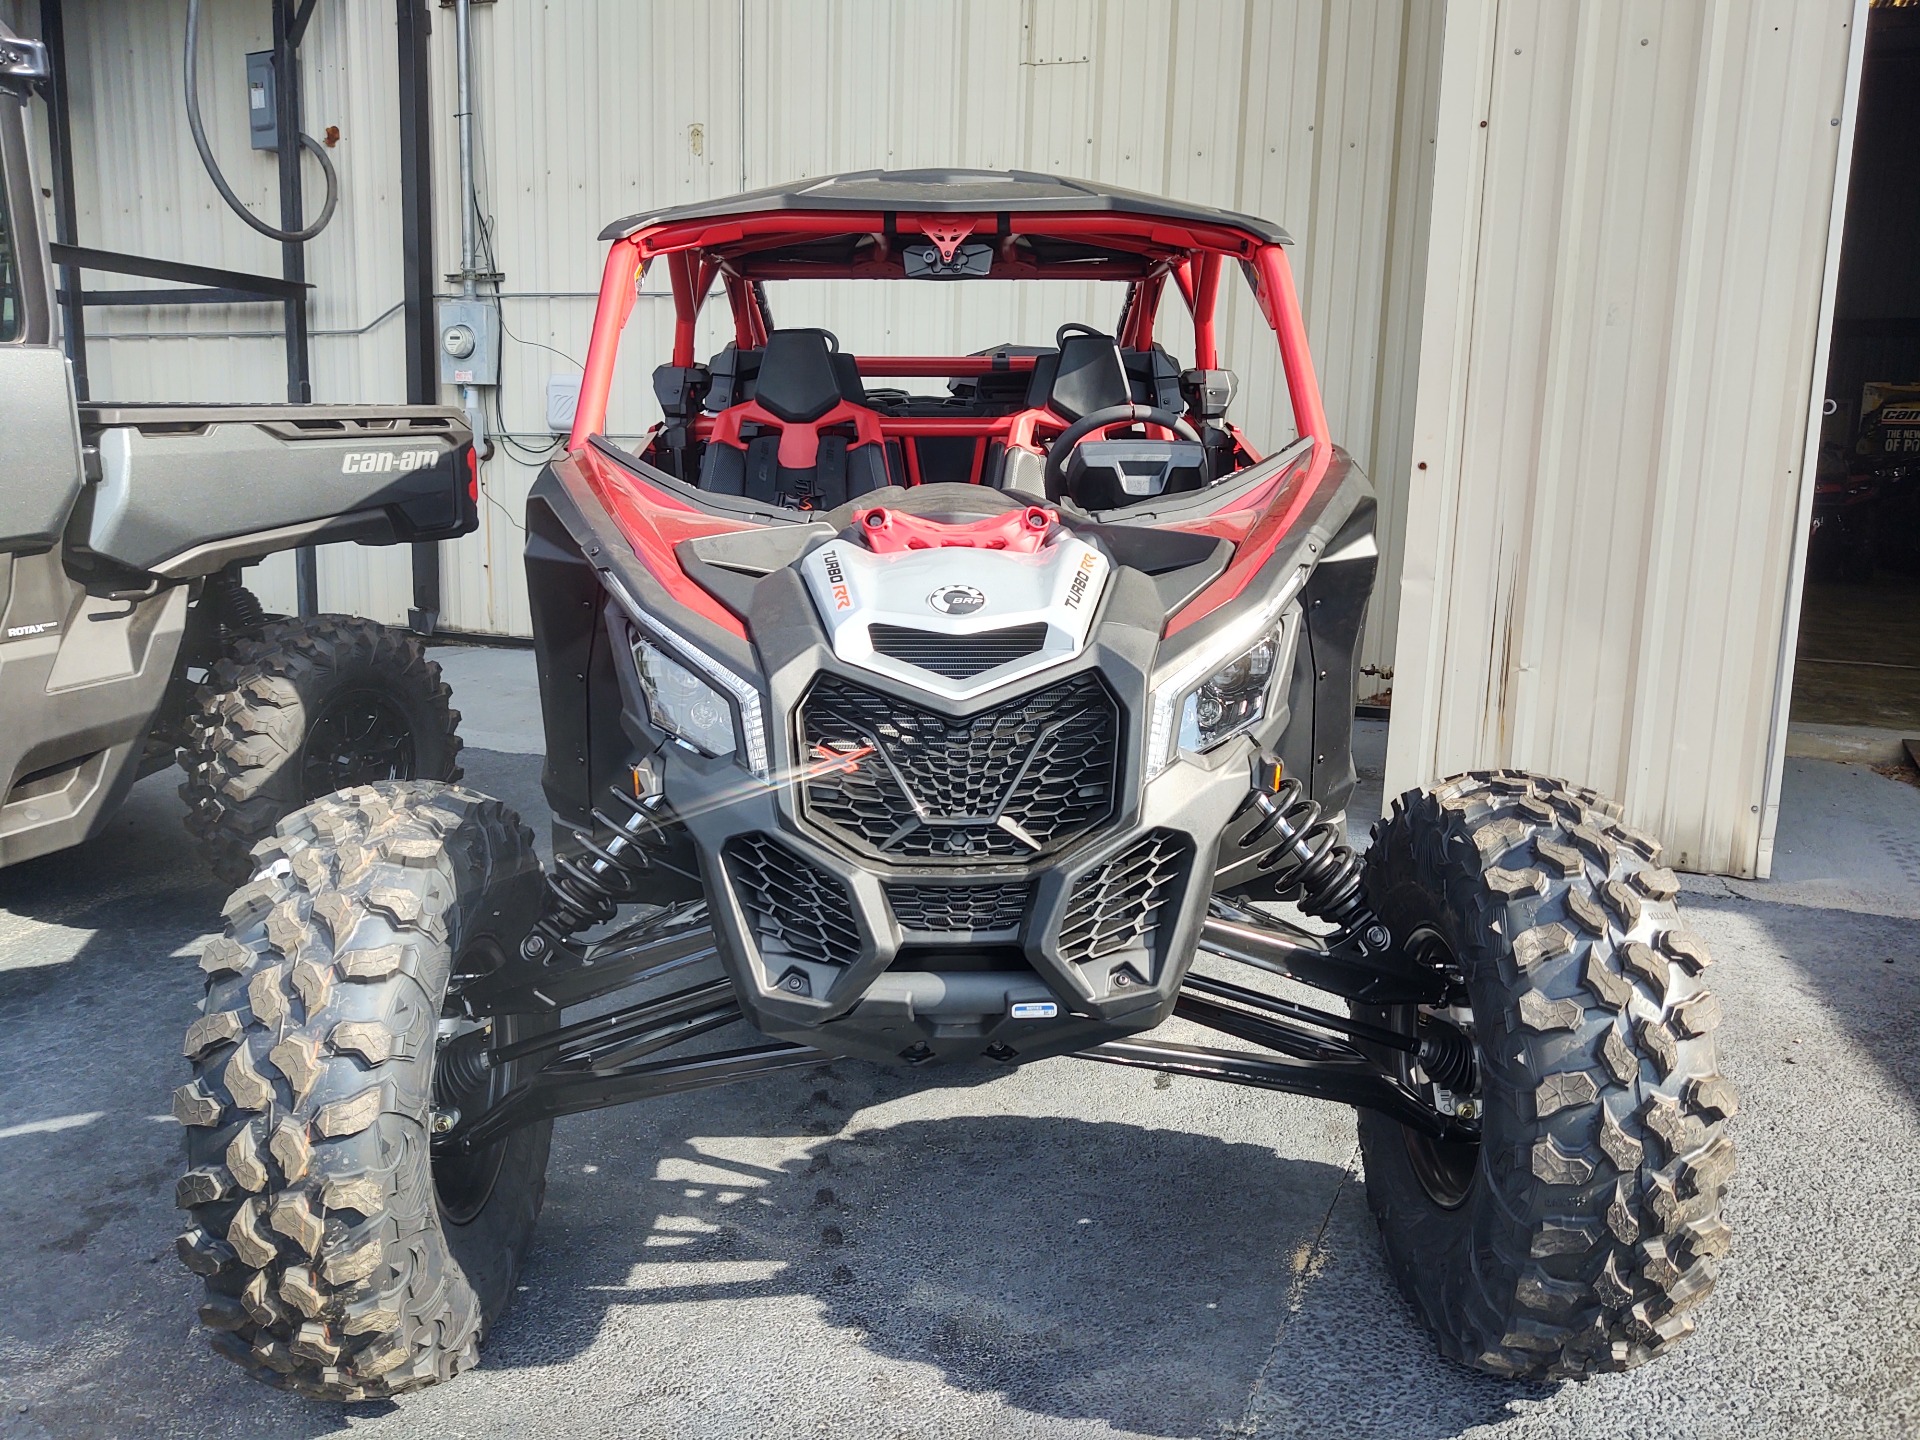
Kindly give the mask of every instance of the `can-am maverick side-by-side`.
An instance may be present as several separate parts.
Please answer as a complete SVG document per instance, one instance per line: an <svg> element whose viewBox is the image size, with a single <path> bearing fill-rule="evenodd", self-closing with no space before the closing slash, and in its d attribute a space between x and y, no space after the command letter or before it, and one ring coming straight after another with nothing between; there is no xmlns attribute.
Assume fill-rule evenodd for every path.
<svg viewBox="0 0 1920 1440"><path fill-rule="evenodd" d="M1639 1364L1688 1334L1723 1254L1733 1092L1716 1071L1704 948L1680 923L1658 846L1591 790L1510 770L1464 775L1397 800L1362 860L1344 844L1356 643L1375 571L1374 501L1327 428L1280 229L1254 218L1049 176L947 171L848 174L615 223L574 433L531 492L527 541L558 860L544 876L527 831L503 804L463 788L413 783L354 788L283 822L202 958L209 993L185 1045L196 1071L174 1102L189 1137L182 1256L204 1279L213 1344L266 1381L336 1400L391 1395L469 1365L532 1236L555 1116L853 1057L909 1067L1073 1057L1324 1097L1358 1107L1368 1192L1396 1278L1449 1356L1506 1376L1575 1377ZM787 282L850 278L989 288L1068 280L1116 281L1119 319L961 356L858 354L778 318ZM1299 438L1263 455L1235 425L1217 318L1222 287L1243 277L1274 339ZM603 436L619 336L646 268L672 284L674 353L651 377L664 417L636 454ZM1191 969L1198 952L1325 991L1323 1006ZM734 338L705 364L695 354L702 305L724 296ZM1228 1042L1197 1044L1146 1034L1175 1016ZM745 1041L695 1040L745 1021Z"/></svg>
<svg viewBox="0 0 1920 1440"><path fill-rule="evenodd" d="M25 108L30 88L46 79L46 51L0 25L0 868L64 849L98 834L139 777L181 764L187 824L216 873L233 886L251 874L250 849L284 817L331 790L377 778L458 779L458 714L421 641L371 620L338 614L295 619L267 614L242 581L244 567L296 546L350 540L375 545L456 537L477 527L470 431L459 411L426 406L76 403L67 360L54 335L54 273L30 170Z"/></svg>

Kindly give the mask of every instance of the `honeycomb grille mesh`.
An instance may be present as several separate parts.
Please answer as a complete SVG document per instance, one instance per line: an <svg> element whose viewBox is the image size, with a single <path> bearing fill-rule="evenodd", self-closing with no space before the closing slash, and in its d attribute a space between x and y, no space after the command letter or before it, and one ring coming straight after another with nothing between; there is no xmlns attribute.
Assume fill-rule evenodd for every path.
<svg viewBox="0 0 1920 1440"><path fill-rule="evenodd" d="M1082 674L964 719L946 717L832 675L819 680L802 704L802 726L808 754L847 753L869 746L878 752L852 766L808 780L803 791L804 812L810 820L891 857L955 864L985 858L1026 858L1049 852L1110 817L1114 801L1119 709L1104 685L1092 674Z"/></svg>
<svg viewBox="0 0 1920 1440"><path fill-rule="evenodd" d="M723 852L726 870L764 960L797 959L842 967L857 958L861 938L846 888L834 876L762 835L745 835L728 840Z"/></svg>
<svg viewBox="0 0 1920 1440"><path fill-rule="evenodd" d="M904 929L939 932L1010 930L1018 926L1025 915L1030 887L1026 881L972 885L888 884L885 889L896 918Z"/></svg>
<svg viewBox="0 0 1920 1440"><path fill-rule="evenodd" d="M1068 963L1083 963L1137 947L1157 956L1161 945L1161 927L1171 923L1191 848L1185 837L1167 830L1154 830L1075 882L1061 928L1060 957Z"/></svg>

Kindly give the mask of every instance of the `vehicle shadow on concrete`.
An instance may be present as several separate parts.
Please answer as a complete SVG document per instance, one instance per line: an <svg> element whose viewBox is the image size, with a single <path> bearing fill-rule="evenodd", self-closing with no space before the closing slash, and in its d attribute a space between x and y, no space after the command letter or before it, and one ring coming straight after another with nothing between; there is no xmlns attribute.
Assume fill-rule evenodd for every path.
<svg viewBox="0 0 1920 1440"><path fill-rule="evenodd" d="M1497 1419L1535 1390L1476 1377L1441 1360L1387 1278L1353 1174L1326 1159L1289 1158L1284 1109L1269 1146L1192 1132L1214 1114L1211 1097L1167 1110L1168 1127L1043 1114L1052 1107L1099 1114L1109 1069L1056 1061L1016 1075L971 1067L908 1076L856 1062L559 1122L547 1205L519 1294L467 1378L391 1405L318 1406L262 1388L208 1350L192 1319L199 1285L172 1257L180 1133L164 1111L186 1068L177 1047L201 993L195 942L218 927L223 893L181 831L171 777L154 777L93 843L0 872L0 1374L0 1435L166 1434L319 1436L370 1425L375 1433L511 1433L592 1370L594 1393L643 1405L638 1433L713 1433L702 1396L723 1395L754 1420L791 1414L797 1371L814 1422L757 1424L739 1433L880 1433L921 1416L927 1433L991 1433L1015 1410L1066 1430L1086 1421L1153 1436L1272 1432L1276 1416L1298 1414L1302 1433L1325 1433L1320 1416L1395 1413L1386 1434L1437 1440ZM535 760L470 753L469 783L519 803L542 831ZM1430 1400L1408 1416L1387 1391L1421 1386Z"/></svg>
<svg viewBox="0 0 1920 1440"><path fill-rule="evenodd" d="M1340 1168L1214 1137L1112 1122L1005 1114L963 1115L862 1126L807 1142L779 1164L740 1158L800 1115L812 1126L919 1086L919 1080L841 1061L795 1083L760 1087L725 1138L673 1122L647 1124L646 1179L622 1166L636 1115L595 1117L590 1129L628 1132L569 1136L557 1147L552 1187L520 1295L483 1352L482 1372L563 1363L602 1335L616 1309L636 1309L619 1324L665 1348L684 1324L689 1348L673 1364L720 1377L743 1355L730 1383L778 1406L783 1385L778 1357L793 1299L881 1358L937 1371L922 1382L932 1396L964 1391L1041 1417L1102 1422L1120 1432L1176 1437L1239 1433L1261 1388L1306 1398L1330 1372L1283 1374L1302 1358L1282 1353L1280 1336L1319 1277L1330 1198L1358 1183ZM1487 1380L1446 1364L1409 1316L1378 1344L1411 1346L1406 1368L1433 1373L1450 1393L1430 1421L1397 1415L1405 1440L1438 1440L1505 1414L1509 1401L1544 1391ZM1379 1265L1368 1303L1400 1320L1403 1303ZM1346 1317L1336 1344L1372 1343L1373 1314ZM1373 1408L1366 1394L1347 1394L1334 1403Z"/></svg>

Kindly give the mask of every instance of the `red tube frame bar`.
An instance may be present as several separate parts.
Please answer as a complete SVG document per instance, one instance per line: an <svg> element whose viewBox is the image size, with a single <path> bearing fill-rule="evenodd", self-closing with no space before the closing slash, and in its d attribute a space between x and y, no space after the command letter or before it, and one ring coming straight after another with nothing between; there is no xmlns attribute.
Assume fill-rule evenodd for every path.
<svg viewBox="0 0 1920 1440"><path fill-rule="evenodd" d="M1166 223L1147 216L1107 215L1009 216L1006 225L976 222L974 234L1003 238L1023 234L1129 240L1170 263L1195 315L1197 361L1214 338L1213 310L1223 263L1229 257L1251 261L1258 303L1276 334L1297 431L1316 442L1307 475L1284 508L1256 525L1225 574L1174 619L1170 630L1183 628L1236 594L1298 515L1331 462L1332 440L1285 249L1228 227ZM887 233L887 218L882 213L770 213L641 229L612 243L606 263L569 450L578 449L603 430L620 334L635 302L636 285L644 260L683 252L707 252L669 260L676 309L675 364L690 364L698 312L716 275L724 276L741 337L758 342L759 305L750 280L730 267L719 247L736 247L759 237ZM896 433L941 433L938 421L920 420ZM917 234L925 221L900 215L895 229ZM976 419L969 434L987 433ZM940 216L939 224L959 223Z"/></svg>
<svg viewBox="0 0 1920 1440"><path fill-rule="evenodd" d="M883 356L859 355L855 357L856 367L862 376L949 378L972 377L1000 373L1019 373L1033 371L1037 356L1021 354L951 356Z"/></svg>

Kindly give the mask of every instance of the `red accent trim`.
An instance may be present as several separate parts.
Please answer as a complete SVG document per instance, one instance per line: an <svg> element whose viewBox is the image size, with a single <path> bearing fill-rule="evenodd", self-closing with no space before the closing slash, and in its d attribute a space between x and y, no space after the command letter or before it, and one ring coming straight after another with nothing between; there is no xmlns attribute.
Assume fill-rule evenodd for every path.
<svg viewBox="0 0 1920 1440"><path fill-rule="evenodd" d="M961 225L1010 237L1029 234L1094 238L1110 247L1166 252L1169 256L1209 249L1248 259L1264 246L1260 239L1230 226L1121 213L1015 214L1006 217L1006 229L1001 231L998 213L988 210L976 216L894 214L896 233L930 233L932 228L948 230ZM885 212L766 211L757 214L689 220L643 227L627 237L646 258L682 249L701 249L736 256L756 248L755 241L777 245L793 238L867 234L885 235L888 217Z"/></svg>
<svg viewBox="0 0 1920 1440"><path fill-rule="evenodd" d="M1290 269L1283 249L1227 226L1169 223L1152 217L1103 214L1014 216L936 217L943 227L971 217L974 228L1003 236L994 273L1008 277L1057 271L1089 277L1101 274L1100 264L1038 266L1010 259L1010 237L1023 234L1083 237L1140 254L1143 263L1172 267L1196 314L1196 359L1203 355L1213 331L1212 304L1226 257L1250 261L1258 303L1277 337L1297 430L1315 442L1309 458L1201 525L1175 526L1236 537L1237 552L1224 573L1169 622L1168 633L1176 633L1238 596L1290 531L1332 465L1333 445ZM635 277L640 260L679 251L706 252L682 261L676 286L676 359L683 353L682 293L694 319L716 268L726 279L739 333L763 344L765 319L752 292L752 252L813 235L884 234L887 219L879 213L770 213L645 228L610 247L569 451L578 457L588 438L603 431L619 334L634 305ZM873 412L845 405L789 441L790 426L782 426L782 451L811 464L820 423L853 423L861 442L925 435L1005 436L1008 446L1037 451L1036 431L1066 427L1044 409L994 419L921 417L883 421ZM899 274L893 265L765 266L764 274ZM738 633L738 625L696 586L691 607ZM607 492L632 507L633 481L623 480ZM1109 264L1106 270L1139 282L1143 271ZM924 230L913 217L899 216L899 230ZM736 406L733 433L742 419L759 418ZM908 446L908 464L917 481L918 458ZM703 428L713 433L728 422L724 415ZM651 506L662 493L644 486Z"/></svg>
<svg viewBox="0 0 1920 1440"><path fill-rule="evenodd" d="M615 242L609 252L595 314L575 421L568 443L569 450L580 450L590 436L604 432L607 404L621 331L635 303L637 277L640 265L638 247L631 238Z"/></svg>
<svg viewBox="0 0 1920 1440"><path fill-rule="evenodd" d="M913 434L908 433L903 436L902 451L908 470L909 484L916 487L924 483L919 461L917 440Z"/></svg>
<svg viewBox="0 0 1920 1440"><path fill-rule="evenodd" d="M855 406L856 416L871 417L878 440L914 440L916 436L1003 440L1013 449L1030 449L1038 456L1041 450L1035 436L1044 430L1059 435L1069 424L1047 409L1016 411L1010 415L882 415ZM737 405L717 415L697 415L688 429L696 440L711 440L720 434L720 425L741 406ZM911 445L905 445L908 468L918 475L918 464ZM723 444L741 445L735 421L732 441L721 436ZM775 420L771 424L785 424L785 420ZM815 424L829 424L824 418Z"/></svg>
<svg viewBox="0 0 1920 1440"><path fill-rule="evenodd" d="M1017 253L1008 259L996 257L989 279L1040 279L1137 281L1165 259L1158 252L1143 255L1136 261L1124 262L1107 259L1035 262ZM794 260L762 260L750 255L725 262L745 276L758 280L827 279L866 279L901 280L900 262L877 256L848 263Z"/></svg>
<svg viewBox="0 0 1920 1440"><path fill-rule="evenodd" d="M1263 246L1255 260L1259 302L1278 336L1297 430L1315 442L1310 455L1277 478L1277 486L1263 486L1231 510L1217 513L1207 525L1171 527L1218 533L1242 514L1250 518L1242 537L1224 536L1237 541L1234 556L1223 573L1168 622L1166 633L1172 636L1237 597L1289 533L1329 470L1334 448L1313 367L1303 319L1287 259L1281 246Z"/></svg>
<svg viewBox="0 0 1920 1440"><path fill-rule="evenodd" d="M854 446L884 442L880 415L875 411L842 400L815 421L799 422L784 420L752 400L729 407L716 416L708 433L710 440L744 450L746 443L739 434L744 423L757 424L780 430L779 463L786 468L812 468L816 463L821 430L838 425L851 425L855 431Z"/></svg>
<svg viewBox="0 0 1920 1440"><path fill-rule="evenodd" d="M695 290L695 273L700 263L694 252L677 252L666 257L675 309L675 326L672 361L675 366L686 367L695 364L695 339L698 314L703 296Z"/></svg>
<svg viewBox="0 0 1920 1440"><path fill-rule="evenodd" d="M717 517L692 507L588 446L552 463L558 471L572 466L631 546L638 561L680 606L734 635L746 638L744 624L685 573L674 550L682 540L758 528L750 522Z"/></svg>
<svg viewBox="0 0 1920 1440"><path fill-rule="evenodd" d="M1255 261L1255 274L1260 279L1259 294L1267 315L1277 335L1297 430L1301 435L1314 437L1321 447L1330 447L1333 443L1311 355L1310 346L1288 259L1282 246L1263 246Z"/></svg>
<svg viewBox="0 0 1920 1440"><path fill-rule="evenodd" d="M982 481L987 444L986 436L978 436L975 440L969 474L969 483L978 484Z"/></svg>
<svg viewBox="0 0 1920 1440"><path fill-rule="evenodd" d="M943 263L951 263L959 246L974 230L975 222L968 220L947 224L923 219L918 222L920 230L936 247Z"/></svg>
<svg viewBox="0 0 1920 1440"><path fill-rule="evenodd" d="M1218 349L1216 331L1217 298L1224 265L1223 257L1215 254L1197 256L1194 263L1199 271L1193 293L1189 298L1195 337L1195 369L1218 369Z"/></svg>
<svg viewBox="0 0 1920 1440"><path fill-rule="evenodd" d="M766 336L765 317L762 313L750 282L732 270L723 270L723 278L735 327L735 343L742 349L755 349L764 347Z"/></svg>
<svg viewBox="0 0 1920 1440"><path fill-rule="evenodd" d="M886 220L880 212L812 212L770 211L752 215L692 220L640 228L621 243L632 243L647 257L684 249L732 250L751 240L771 238L774 244L789 238L884 232Z"/></svg>
<svg viewBox="0 0 1920 1440"><path fill-rule="evenodd" d="M1225 258L1217 254L1203 253L1182 261L1173 273L1193 320L1195 337L1195 367L1202 369L1219 368L1216 323L1217 296Z"/></svg>
<svg viewBox="0 0 1920 1440"><path fill-rule="evenodd" d="M1057 433L1066 429L1068 422L1045 409L1034 409L996 417L956 416L885 416L872 411L865 412L875 417L876 432L881 439L905 439L911 437L1005 438L1010 443L1030 449L1035 448L1033 437L1037 430L1044 429ZM703 414L692 419L690 431L695 438L706 439L713 436L719 422L731 409L718 416ZM771 424L784 425L788 423L774 419ZM815 424L830 423L824 419Z"/></svg>
<svg viewBox="0 0 1920 1440"><path fill-rule="evenodd" d="M477 450L470 444L467 448L467 460L469 472L469 481L468 490L470 500L477 504L479 497L479 466Z"/></svg>
<svg viewBox="0 0 1920 1440"><path fill-rule="evenodd" d="M1037 505L968 522L954 523L882 508L855 511L853 519L871 551L884 554L940 548L971 548L1029 553L1037 552L1059 519L1056 511Z"/></svg>
<svg viewBox="0 0 1920 1440"><path fill-rule="evenodd" d="M1001 373L1032 372L1038 356L1024 354L949 357L929 356L855 356L857 369L862 376L910 377L968 377Z"/></svg>
<svg viewBox="0 0 1920 1440"><path fill-rule="evenodd" d="M1153 343L1154 323L1166 276L1165 271L1157 271L1136 282L1129 290L1129 297L1117 335L1118 343L1124 348L1143 351L1150 349Z"/></svg>

